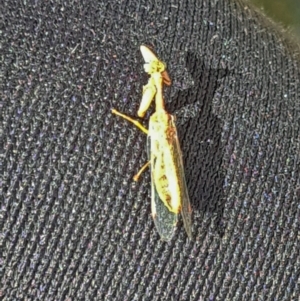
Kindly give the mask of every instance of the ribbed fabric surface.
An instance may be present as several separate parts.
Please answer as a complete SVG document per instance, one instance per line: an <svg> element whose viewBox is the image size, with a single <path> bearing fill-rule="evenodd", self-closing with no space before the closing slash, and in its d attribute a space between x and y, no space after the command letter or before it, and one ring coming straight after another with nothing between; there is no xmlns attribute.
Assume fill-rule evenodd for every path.
<svg viewBox="0 0 300 301"><path fill-rule="evenodd" d="M224 300L279 301L300 299L300 258L299 254L300 198L300 83L299 48L283 33L245 2L229 0L113 1L16 1L4 0L1 5L0 20L1 176L0 243L0 295L2 300L65 300L199 300L203 301ZM145 135L129 123L109 113L113 107L135 118L141 98L142 88L148 78L143 69L143 60L138 47L142 44L150 45L167 65L173 85L165 90L167 110L176 116L178 131L184 159L187 184L193 209L193 239L189 240L180 221L173 239L168 243L161 241L151 218L149 170L145 172L138 183L134 183L132 177L147 160ZM146 126L153 107L143 121Z"/></svg>

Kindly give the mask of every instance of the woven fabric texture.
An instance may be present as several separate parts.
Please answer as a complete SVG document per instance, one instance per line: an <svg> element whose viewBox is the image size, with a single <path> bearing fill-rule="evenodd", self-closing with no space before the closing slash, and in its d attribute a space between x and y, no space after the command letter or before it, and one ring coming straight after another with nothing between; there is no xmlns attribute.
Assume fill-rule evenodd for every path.
<svg viewBox="0 0 300 301"><path fill-rule="evenodd" d="M299 254L300 198L300 78L299 49L288 35L245 2L230 0L212 0L36 1L22 1L4 0L1 5L0 25L1 167L0 252L0 300L65 300L160 300L230 300L275 301L300 300L300 258ZM141 44L150 45L166 64L173 83L165 92L167 111L175 115L184 161L187 184L193 210L192 240L188 239L180 219L173 240L163 243L156 230L151 216L150 197L150 174L147 170L136 184L131 178L147 160L145 135L126 121L110 113L113 107L135 118L147 76L143 69L143 61L139 48ZM146 127L153 106L142 121Z"/></svg>

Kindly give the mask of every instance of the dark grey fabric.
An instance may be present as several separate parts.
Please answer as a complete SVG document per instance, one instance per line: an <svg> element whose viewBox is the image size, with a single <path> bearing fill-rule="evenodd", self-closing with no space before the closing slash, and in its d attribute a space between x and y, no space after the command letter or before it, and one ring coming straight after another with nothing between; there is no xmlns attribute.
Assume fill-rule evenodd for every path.
<svg viewBox="0 0 300 301"><path fill-rule="evenodd" d="M2 300L279 300L298 300L300 263L299 255L300 195L299 165L300 145L300 121L299 48L273 25L245 2L220 0L175 0L169 1L134 0L126 1L4 1L1 5L1 32L0 36L1 58L1 129L2 155L1 160L0 263L0 293ZM145 135L127 122L110 114L111 107L135 117L141 97L142 87L147 81L139 46L144 43L153 47L160 58L167 63L173 85L165 91L168 112L175 114L183 153L188 188L193 209L193 241L188 240L181 221L173 240L168 243L161 241L151 218L149 171L145 172L137 184L131 178L147 160ZM143 122L147 124L150 110Z"/></svg>

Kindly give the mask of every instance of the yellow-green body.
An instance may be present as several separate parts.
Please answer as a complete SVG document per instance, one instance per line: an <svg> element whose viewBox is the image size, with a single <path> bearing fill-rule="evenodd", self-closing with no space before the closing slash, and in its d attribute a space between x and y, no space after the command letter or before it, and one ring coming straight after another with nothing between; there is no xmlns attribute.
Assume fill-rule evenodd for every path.
<svg viewBox="0 0 300 301"><path fill-rule="evenodd" d="M168 209L172 212L176 214L180 212L181 205L180 192L180 188L178 176L178 167L174 158L175 152L173 143L176 138L177 140L177 135L173 120L173 116L167 113L164 109L160 109L153 114L150 118L149 127L149 134L151 147L150 148L150 159L154 184L160 198Z"/></svg>

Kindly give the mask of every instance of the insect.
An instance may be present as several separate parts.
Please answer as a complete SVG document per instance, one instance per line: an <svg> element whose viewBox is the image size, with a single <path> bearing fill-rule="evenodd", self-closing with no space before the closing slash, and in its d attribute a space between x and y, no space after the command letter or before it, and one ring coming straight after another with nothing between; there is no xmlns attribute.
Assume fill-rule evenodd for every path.
<svg viewBox="0 0 300 301"><path fill-rule="evenodd" d="M147 135L147 148L149 160L140 170L134 178L137 181L142 172L150 165L151 175L151 205L152 215L157 229L162 239L167 241L171 239L174 233L178 218L179 212L182 215L184 226L188 236L191 238L191 209L184 173L182 154L180 149L174 117L166 111L163 96L163 85L171 85L171 81L168 74L164 63L158 59L154 53L148 47L141 45L140 49L145 62L144 69L150 76L148 83L143 88L143 93L141 103L138 112L138 117L144 117L145 113L155 98L155 111L151 116L149 122L149 128L147 129L139 122L112 108L113 113L127 120L135 125Z"/></svg>

